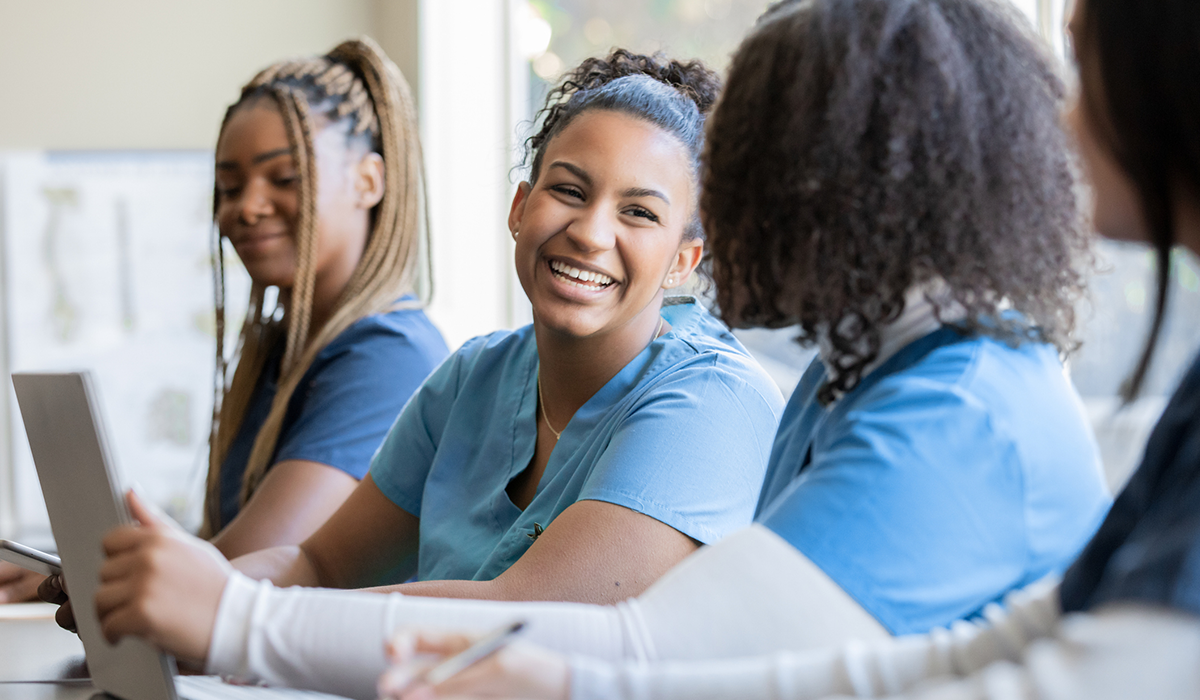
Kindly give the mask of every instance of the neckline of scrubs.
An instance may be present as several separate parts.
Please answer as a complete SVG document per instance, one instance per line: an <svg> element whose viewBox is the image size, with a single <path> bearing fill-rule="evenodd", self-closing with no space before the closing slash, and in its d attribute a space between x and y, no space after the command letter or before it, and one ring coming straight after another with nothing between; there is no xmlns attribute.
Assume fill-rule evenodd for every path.
<svg viewBox="0 0 1200 700"><path fill-rule="evenodd" d="M804 456L794 472L788 475L786 483L790 484L795 477L806 469L810 463L812 444L821 427L827 422L838 419L856 405L856 399L885 378L902 372L919 363L928 355L939 348L970 340L973 336L954 326L943 325L937 329L903 346L877 367L863 377L858 384L831 404L823 405L815 399L806 405L795 424L797 428L796 434L807 435L807 440L801 451ZM827 375L822 364L814 380L819 384L824 382ZM760 507L771 505L760 503Z"/></svg>
<svg viewBox="0 0 1200 700"><path fill-rule="evenodd" d="M530 506L542 491L545 484L556 476L566 459L574 453L580 442L619 400L630 395L644 378L657 376L656 367L674 361L676 353L666 351L672 346L666 342L678 338L686 333L699 309L698 301L682 296L679 301L664 303L660 313L672 327L670 331L653 340L579 408L564 427L541 476ZM537 372L540 364L536 343L531 332L523 382L523 396L534 399L521 401L515 418L513 459L501 492L506 503L519 514L525 511L513 503L507 492L507 485L528 467L533 458L536 447L538 417L536 395Z"/></svg>

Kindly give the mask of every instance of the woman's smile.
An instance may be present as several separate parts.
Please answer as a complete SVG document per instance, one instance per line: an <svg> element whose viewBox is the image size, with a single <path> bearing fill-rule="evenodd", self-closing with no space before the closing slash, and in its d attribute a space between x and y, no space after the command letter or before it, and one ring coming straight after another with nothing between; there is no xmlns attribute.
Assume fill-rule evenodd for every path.
<svg viewBox="0 0 1200 700"><path fill-rule="evenodd" d="M244 260L248 257L254 257L269 254L275 251L278 246L289 238L289 234L285 229L276 231L260 231L237 234L229 236L231 243L240 257Z"/></svg>
<svg viewBox="0 0 1200 700"><path fill-rule="evenodd" d="M558 258L546 259L547 267L551 277L559 287L566 287L561 292L573 298L577 298L582 295L593 296L609 291L619 284L612 276L589 268L575 261L568 261Z"/></svg>

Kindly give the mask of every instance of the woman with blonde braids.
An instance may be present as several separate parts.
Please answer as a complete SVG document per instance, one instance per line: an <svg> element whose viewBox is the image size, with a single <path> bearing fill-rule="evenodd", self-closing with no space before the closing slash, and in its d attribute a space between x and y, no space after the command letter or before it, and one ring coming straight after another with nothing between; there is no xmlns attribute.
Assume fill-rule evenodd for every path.
<svg viewBox="0 0 1200 700"><path fill-rule="evenodd" d="M370 458L406 400L447 353L446 346L413 297L418 259L421 164L410 91L396 68L375 45L366 39L344 42L327 55L280 62L258 73L226 113L217 146L214 211L219 237L230 240L252 278L250 305L241 336L239 361L218 408L212 436L204 532L230 558L266 547L303 542L341 503L366 473ZM223 261L217 241L218 378L225 383ZM274 307L264 302L269 286L280 290Z"/></svg>
<svg viewBox="0 0 1200 700"><path fill-rule="evenodd" d="M413 294L417 279L422 183L421 153L411 92L398 69L369 38L340 43L328 55L281 61L256 74L225 114L217 144L214 204L218 387L202 533L228 558L305 540L338 508L366 474L372 456L405 403L449 351ZM221 239L228 239L252 279L250 303L241 333L237 365L228 384L224 348L225 286ZM65 601L57 576L43 582L39 595L47 600ZM64 627L74 626L69 604L58 613ZM269 287L278 289L277 303L267 304Z"/></svg>
<svg viewBox="0 0 1200 700"><path fill-rule="evenodd" d="M257 73L225 115L216 147L214 269L216 279L217 385L202 533L228 557L303 541L335 511L367 472L371 457L409 397L448 353L447 346L413 294L417 279L422 183L421 153L411 92L395 64L368 38L343 42L327 55L281 61ZM225 356L225 282L222 239L228 239L253 280L232 380ZM22 588L13 597L29 597L43 577L21 573ZM0 604L12 589L0 567ZM267 288L277 288L277 303L267 304Z"/></svg>

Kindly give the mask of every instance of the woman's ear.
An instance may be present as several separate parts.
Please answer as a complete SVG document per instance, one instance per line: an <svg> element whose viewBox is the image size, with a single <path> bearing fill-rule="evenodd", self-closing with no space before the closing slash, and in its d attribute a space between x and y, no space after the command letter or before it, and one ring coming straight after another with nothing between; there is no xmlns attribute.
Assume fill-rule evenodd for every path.
<svg viewBox="0 0 1200 700"><path fill-rule="evenodd" d="M508 226L513 237L515 239L518 234L525 207L532 185L528 181L524 181L519 184L511 205L508 221Z"/></svg>
<svg viewBox="0 0 1200 700"><path fill-rule="evenodd" d="M701 261L704 249L704 241L699 238L693 238L682 242L671 266L662 285L663 289L670 289L683 285Z"/></svg>
<svg viewBox="0 0 1200 700"><path fill-rule="evenodd" d="M381 155L373 151L364 155L355 168L355 190L357 198L356 204L359 208L366 209L372 208L380 202L384 195L386 184L385 180L384 163Z"/></svg>

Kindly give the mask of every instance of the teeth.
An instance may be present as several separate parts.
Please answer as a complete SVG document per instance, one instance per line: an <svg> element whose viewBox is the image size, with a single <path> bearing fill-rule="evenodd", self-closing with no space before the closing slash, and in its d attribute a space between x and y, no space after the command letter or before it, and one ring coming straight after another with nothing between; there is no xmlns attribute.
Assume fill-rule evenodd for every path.
<svg viewBox="0 0 1200 700"><path fill-rule="evenodd" d="M599 286L606 286L615 280L603 274L578 269L564 263L557 261L551 261L550 266L556 273L579 281Z"/></svg>

